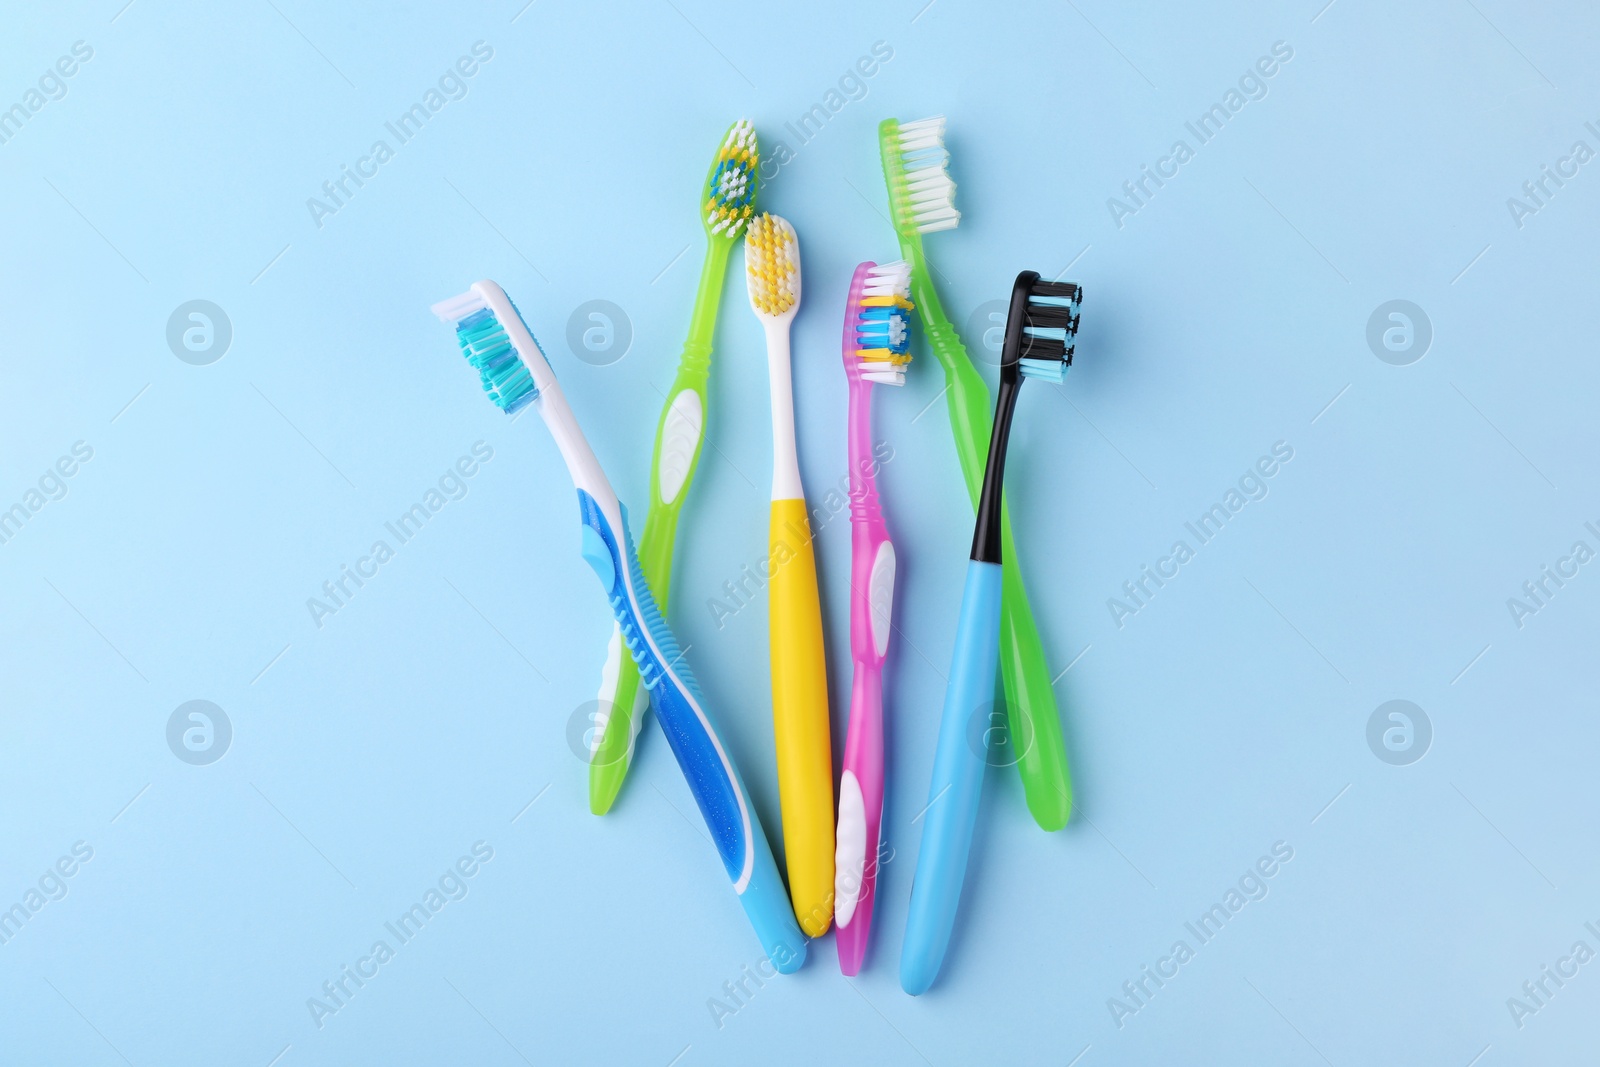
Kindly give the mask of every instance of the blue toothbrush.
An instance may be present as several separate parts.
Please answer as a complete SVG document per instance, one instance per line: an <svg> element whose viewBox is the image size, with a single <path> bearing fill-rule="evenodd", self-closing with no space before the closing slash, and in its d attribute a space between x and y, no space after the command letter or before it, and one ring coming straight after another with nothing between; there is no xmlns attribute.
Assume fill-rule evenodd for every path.
<svg viewBox="0 0 1600 1067"><path fill-rule="evenodd" d="M693 793L732 884L771 962L781 973L792 973L803 964L807 948L762 828L737 771L703 710L701 694L644 580L626 521L626 513L588 444L538 344L504 291L493 281L479 281L469 292L434 305L431 311L455 329L462 352L480 375L489 399L510 415L531 403L549 427L577 488L582 531L581 553L600 579L623 639L637 665L664 733Z"/></svg>
<svg viewBox="0 0 1600 1067"><path fill-rule="evenodd" d="M1070 365L1079 318L1081 291L1077 285L1041 281L1037 273L1025 270L1016 277L1011 296L1001 360L999 391L940 728L901 957L900 982L907 994L920 995L932 985L940 970L954 925L977 816L986 763L984 751L972 741L974 720L993 699L998 668L1002 583L1001 549L1002 483L1010 426L1023 377L1060 383Z"/></svg>

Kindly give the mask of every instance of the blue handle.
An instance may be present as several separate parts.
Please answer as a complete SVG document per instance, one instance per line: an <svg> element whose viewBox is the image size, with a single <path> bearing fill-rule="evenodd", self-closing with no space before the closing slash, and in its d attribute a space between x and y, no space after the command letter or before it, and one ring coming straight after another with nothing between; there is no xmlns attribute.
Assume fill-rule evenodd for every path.
<svg viewBox="0 0 1600 1067"><path fill-rule="evenodd" d="M803 964L807 948L761 825L737 771L704 712L699 689L644 580L631 538L626 531L626 510L619 507L623 529L620 543L605 512L589 494L579 489L580 510L584 525L582 552L603 584L624 640L640 670L658 720L694 796L728 874L769 959L780 973L792 973Z"/></svg>
<svg viewBox="0 0 1600 1067"><path fill-rule="evenodd" d="M901 957L900 980L905 993L918 996L929 988L938 975L954 925L974 831L986 765L987 705L993 701L998 662L1002 580L1001 565L969 561L942 717Z"/></svg>

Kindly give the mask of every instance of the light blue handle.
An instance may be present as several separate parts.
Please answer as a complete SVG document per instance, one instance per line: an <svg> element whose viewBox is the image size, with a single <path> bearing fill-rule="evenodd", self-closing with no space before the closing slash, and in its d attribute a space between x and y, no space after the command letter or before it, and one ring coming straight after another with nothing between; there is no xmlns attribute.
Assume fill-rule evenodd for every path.
<svg viewBox="0 0 1600 1067"><path fill-rule="evenodd" d="M582 553L603 584L624 640L651 695L652 706L711 834L727 873L772 964L780 973L791 973L803 965L807 948L761 825L737 771L704 712L699 689L642 576L634 546L626 530L626 510L619 507L624 531L619 540L604 511L588 493L578 490L583 524Z"/></svg>
<svg viewBox="0 0 1600 1067"><path fill-rule="evenodd" d="M912 889L900 968L900 981L905 993L919 995L928 989L938 975L953 930L976 821L986 765L988 706L993 702L998 663L1002 580L1001 565L974 561L969 562L935 757L928 804Z"/></svg>

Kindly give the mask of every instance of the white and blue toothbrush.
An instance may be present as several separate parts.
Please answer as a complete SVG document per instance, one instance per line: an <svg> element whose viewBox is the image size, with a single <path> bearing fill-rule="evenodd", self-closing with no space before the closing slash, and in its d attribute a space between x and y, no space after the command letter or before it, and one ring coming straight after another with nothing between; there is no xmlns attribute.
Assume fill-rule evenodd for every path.
<svg viewBox="0 0 1600 1067"><path fill-rule="evenodd" d="M432 312L455 329L463 354L481 376L484 390L499 408L510 415L531 404L547 423L577 489L582 527L581 552L601 581L625 643L636 662L658 720L696 800L729 877L768 957L779 972L792 973L804 962L807 948L765 835L737 771L704 710L700 691L642 576L623 507L583 435L548 362L522 317L498 283L486 280L474 284L469 292L433 305Z"/></svg>

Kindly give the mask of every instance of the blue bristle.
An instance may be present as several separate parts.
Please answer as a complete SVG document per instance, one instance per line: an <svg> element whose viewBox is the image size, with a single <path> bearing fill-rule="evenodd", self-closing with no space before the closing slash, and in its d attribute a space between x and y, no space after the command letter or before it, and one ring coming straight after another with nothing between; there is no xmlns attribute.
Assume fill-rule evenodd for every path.
<svg viewBox="0 0 1600 1067"><path fill-rule="evenodd" d="M1048 326L1024 325L1024 354L1031 350L1040 354L1040 358L1029 358L1026 354L1019 360L1019 369L1024 376L1054 383L1062 383L1072 360L1081 306L1080 297L1047 294L1036 291L1029 296L1030 318L1045 321L1067 322L1065 326ZM1030 345L1029 341L1043 341L1052 343ZM1067 312L1065 320L1055 309Z"/></svg>
<svg viewBox="0 0 1600 1067"><path fill-rule="evenodd" d="M858 347L863 349L886 348L897 354L903 354L909 347L909 321L903 309L896 307L872 307L859 310L856 337Z"/></svg>
<svg viewBox="0 0 1600 1067"><path fill-rule="evenodd" d="M493 403L508 414L513 414L537 398L538 390L533 378L516 352L503 326L489 308L483 308L461 320L457 326L458 343L468 361L480 374L484 389Z"/></svg>
<svg viewBox="0 0 1600 1067"><path fill-rule="evenodd" d="M1019 361L1019 369L1024 376L1054 383L1063 383L1069 364L1064 360L1055 359L1041 360L1024 358Z"/></svg>
<svg viewBox="0 0 1600 1067"><path fill-rule="evenodd" d="M723 175L729 171L753 172L749 164L743 161L731 158L722 160L718 165L709 183L710 195L724 206L731 209L741 208L751 204L754 198L756 182L747 180L738 196L731 197L723 196Z"/></svg>

